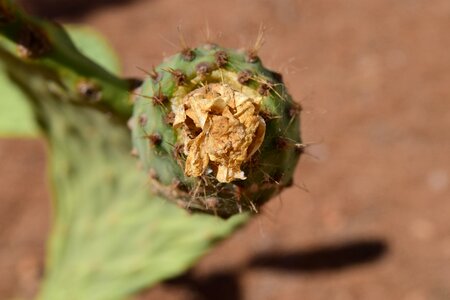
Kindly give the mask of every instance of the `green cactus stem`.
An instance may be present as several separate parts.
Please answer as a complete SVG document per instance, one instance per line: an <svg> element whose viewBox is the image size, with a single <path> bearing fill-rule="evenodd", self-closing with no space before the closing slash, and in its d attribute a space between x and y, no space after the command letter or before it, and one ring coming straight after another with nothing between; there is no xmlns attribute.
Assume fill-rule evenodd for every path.
<svg viewBox="0 0 450 300"><path fill-rule="evenodd" d="M13 1L7 0L0 0L0 32L3 37L0 42L10 53L32 65L48 68L53 77L58 79L57 85L64 90L69 100L78 104L91 106L104 111L108 111L125 120L130 116L132 110L128 95L128 90L134 89L139 82L132 80L125 80L115 76L84 55L81 50L76 47L63 27L56 23L43 20L29 15L17 8Z"/></svg>
<svg viewBox="0 0 450 300"><path fill-rule="evenodd" d="M139 95L135 100L133 116L129 123L133 133L134 153L138 156L155 187L163 195L190 211L200 211L225 217L246 211L257 213L260 206L291 183L296 164L303 149L300 138L299 123L300 106L293 102L282 81L281 75L266 69L254 53L224 48L209 44L193 49L187 48L168 59L158 67L150 70Z"/></svg>

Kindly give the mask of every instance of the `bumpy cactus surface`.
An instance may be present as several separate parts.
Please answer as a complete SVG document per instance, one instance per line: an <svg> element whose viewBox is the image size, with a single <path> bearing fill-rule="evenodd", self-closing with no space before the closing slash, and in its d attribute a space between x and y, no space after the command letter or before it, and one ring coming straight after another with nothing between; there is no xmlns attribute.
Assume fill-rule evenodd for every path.
<svg viewBox="0 0 450 300"><path fill-rule="evenodd" d="M132 129L134 149L157 190L163 195L189 210L206 212L224 217L245 211L258 212L260 206L283 188L291 184L293 172L302 149L299 130L299 106L294 103L287 92L280 75L265 68L258 57L253 52L228 49L208 44L194 49L187 48L168 59L158 67L151 70L134 105L134 113L129 125Z"/></svg>

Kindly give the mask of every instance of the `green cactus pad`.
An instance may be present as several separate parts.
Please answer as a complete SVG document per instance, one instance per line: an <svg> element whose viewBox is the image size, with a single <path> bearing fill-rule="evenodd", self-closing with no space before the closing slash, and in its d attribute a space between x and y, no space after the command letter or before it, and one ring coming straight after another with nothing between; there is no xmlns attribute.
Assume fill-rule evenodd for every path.
<svg viewBox="0 0 450 300"><path fill-rule="evenodd" d="M76 300L86 299L107 300L128 299L136 292L184 272L216 243L230 234L246 222L248 215L240 215L225 221L210 215L190 215L149 192L147 181L136 167L136 161L128 154L131 146L130 134L125 125L110 115L86 105L78 105L79 101L72 101L66 89L58 87L59 82L56 70L37 64L22 60L6 50L0 42L0 85L9 88L4 95L13 97L4 100L12 110L18 110L16 121L28 125L13 129L14 121L9 110L0 110L0 131L11 135L40 133L48 143L49 164L48 171L50 175L54 218L47 252L45 273L37 299L48 300L59 299ZM76 45L85 45L84 49L87 55L103 57L101 63L111 70L117 67L113 52L94 34L89 30L73 28L71 33Z"/></svg>
<svg viewBox="0 0 450 300"><path fill-rule="evenodd" d="M135 100L133 116L129 123L133 133L133 152L138 156L155 189L184 208L193 211L200 211L225 217L244 212L258 212L260 206L291 183L294 170L302 149L299 125L300 106L293 101L287 92L280 75L265 68L257 57L247 52L223 48L215 45L205 45L194 49L187 49L167 59L159 66L148 71L148 77ZM263 120L265 127L264 139L253 155L249 154L251 146L242 151L247 156L238 170L243 172L235 178L218 180L221 167L211 156L202 163L207 165L198 176L194 176L187 168L186 159L189 163L189 151L194 151L193 141L201 134L209 137L212 131L202 132L197 123L189 127L192 120L188 115L181 127L175 119L186 107L186 99L195 93L199 94L215 88L224 88L256 103L251 107L256 111L258 116L252 116ZM206 143L202 143L195 149L201 152ZM211 108L210 118L217 114Z"/></svg>

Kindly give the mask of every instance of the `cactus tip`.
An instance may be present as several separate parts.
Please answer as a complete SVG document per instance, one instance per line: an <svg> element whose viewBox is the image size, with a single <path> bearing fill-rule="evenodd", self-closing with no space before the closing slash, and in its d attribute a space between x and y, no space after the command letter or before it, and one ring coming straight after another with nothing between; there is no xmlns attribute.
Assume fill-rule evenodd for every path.
<svg viewBox="0 0 450 300"><path fill-rule="evenodd" d="M133 130L134 144L145 167L159 174L158 181L153 180L152 185L161 194L191 211L201 211L225 217L245 211L258 213L260 206L284 187L293 175L293 167L299 156L295 144L301 143L298 113L287 116L293 102L276 73L266 69L262 66L246 62L246 54L235 50L218 47L195 47L196 59L188 62L179 54L165 60L158 69L172 74L163 78L157 83L153 80L147 80L142 89L143 97L135 103L134 114L139 126ZM154 92L158 85L167 99L162 100ZM263 41L261 33L254 48L258 50ZM148 104L145 98L150 98L163 109ZM140 115L147 115L153 122L142 122ZM148 149L160 145L157 151ZM147 139L141 138L144 133Z"/></svg>

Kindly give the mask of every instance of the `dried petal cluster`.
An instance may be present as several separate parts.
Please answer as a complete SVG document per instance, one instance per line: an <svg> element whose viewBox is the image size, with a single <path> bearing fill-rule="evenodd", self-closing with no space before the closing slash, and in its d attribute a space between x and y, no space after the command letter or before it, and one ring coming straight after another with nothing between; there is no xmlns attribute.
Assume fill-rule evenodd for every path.
<svg viewBox="0 0 450 300"><path fill-rule="evenodd" d="M245 175L240 166L256 152L263 142L266 126L264 120L259 114L259 99L254 99L232 88L228 85L215 83L196 89L184 97L178 107L174 108L175 116L174 127L179 128L182 134L184 143L184 151L187 156L185 167L185 175L193 177L202 176L209 167L219 182L230 182L237 179L246 179Z"/></svg>

